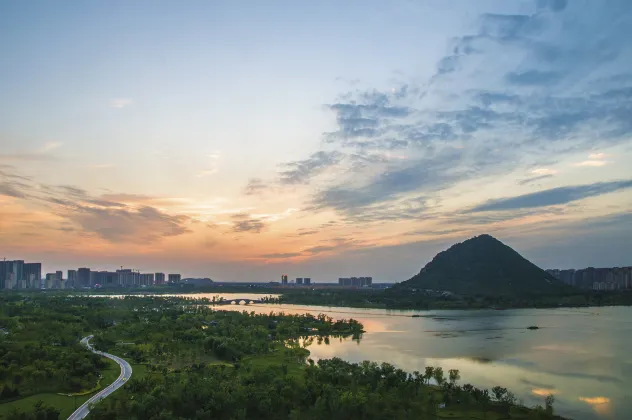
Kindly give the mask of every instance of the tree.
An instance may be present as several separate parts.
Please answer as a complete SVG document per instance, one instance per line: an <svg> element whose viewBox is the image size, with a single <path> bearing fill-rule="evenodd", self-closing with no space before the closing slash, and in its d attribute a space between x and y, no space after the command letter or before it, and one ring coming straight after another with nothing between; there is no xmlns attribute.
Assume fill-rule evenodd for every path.
<svg viewBox="0 0 632 420"><path fill-rule="evenodd" d="M434 375L434 367L430 366L426 366L425 369L424 375L423 376L427 384L430 380Z"/></svg>
<svg viewBox="0 0 632 420"><path fill-rule="evenodd" d="M552 415L553 413L553 405L555 401L555 399L554 395L550 394L545 398L545 405L547 414Z"/></svg>
<svg viewBox="0 0 632 420"><path fill-rule="evenodd" d="M444 382L445 381L444 374L442 367L436 367L435 369L434 367L433 377L437 383L438 385L442 385Z"/></svg>
<svg viewBox="0 0 632 420"><path fill-rule="evenodd" d="M503 401L503 397L507 394L507 389L499 386L496 386L492 388L492 392L496 401L500 402Z"/></svg>
<svg viewBox="0 0 632 420"><path fill-rule="evenodd" d="M455 385L458 380L460 379L460 375L459 370L455 369L450 369L449 372L449 380L452 385Z"/></svg>

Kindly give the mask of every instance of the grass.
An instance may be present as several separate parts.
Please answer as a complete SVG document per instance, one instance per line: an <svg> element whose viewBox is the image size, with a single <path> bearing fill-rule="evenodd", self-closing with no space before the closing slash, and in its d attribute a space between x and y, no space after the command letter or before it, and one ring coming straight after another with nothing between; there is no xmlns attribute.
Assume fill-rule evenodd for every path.
<svg viewBox="0 0 632 420"><path fill-rule="evenodd" d="M274 348L272 352L263 355L251 356L243 358L242 363L250 366L263 368L271 366L279 366L283 365L287 366L288 372L287 370L288 375L299 377L302 377L303 371L305 365L297 360L297 355L289 352L282 343ZM302 356L308 357L309 351L305 349L301 349Z"/></svg>
<svg viewBox="0 0 632 420"><path fill-rule="evenodd" d="M66 418L78 407L86 401L93 395L116 380L120 373L120 368L117 363L107 358L108 366L100 372L103 376L95 388L87 393L77 393L82 395L71 396L52 393L45 393L33 395L17 400L0 404L0 419L6 418L9 413L14 410L23 411L31 410L38 401L41 401L60 410L60 418ZM136 375L136 367L133 367L134 371Z"/></svg>

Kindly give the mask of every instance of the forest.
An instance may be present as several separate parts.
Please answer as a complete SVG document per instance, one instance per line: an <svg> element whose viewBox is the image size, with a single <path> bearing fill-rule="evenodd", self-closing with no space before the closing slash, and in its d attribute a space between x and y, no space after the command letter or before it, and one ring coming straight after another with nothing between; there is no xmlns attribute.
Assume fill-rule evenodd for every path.
<svg viewBox="0 0 632 420"><path fill-rule="evenodd" d="M105 298L48 294L34 295L7 294L0 296L0 358L2 399L0 403L0 418L49 420L67 417L73 409L62 394L75 393L86 395L108 385L105 360L81 347L78 340L92 333L94 347L127 359L134 368L132 377L125 386L95 406L88 417L95 419L371 419L439 418L444 417L542 419L558 418L553 414L553 398L547 399L542 407L524 408L508 390L499 387L487 391L466 384L460 385L459 371L428 367L425 372L407 373L387 363L364 362L355 364L336 359L313 361L306 346L315 341L326 343L335 336L360 340L363 326L355 320L336 320L324 315L291 315L280 313L257 314L253 312L215 310L204 302L184 298L151 296L145 297Z"/></svg>
<svg viewBox="0 0 632 420"><path fill-rule="evenodd" d="M318 289L298 288L294 290L283 290L283 294L276 298L268 298L269 303L275 303L351 307L430 310L435 309L463 309L506 308L540 308L606 306L627 306L632 305L632 291L589 291L573 289L571 293L554 294L548 295L524 293L518 296L463 295L449 294L433 291L428 291L411 288L398 288L383 290L361 289Z"/></svg>

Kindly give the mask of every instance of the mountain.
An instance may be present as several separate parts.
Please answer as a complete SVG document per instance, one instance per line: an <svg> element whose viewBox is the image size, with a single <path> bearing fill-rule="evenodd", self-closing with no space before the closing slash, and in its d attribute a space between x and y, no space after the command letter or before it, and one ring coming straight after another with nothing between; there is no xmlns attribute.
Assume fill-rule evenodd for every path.
<svg viewBox="0 0 632 420"><path fill-rule="evenodd" d="M523 257L510 247L489 235L484 234L454 245L438 254L415 276L397 286L399 290L409 288L443 290L463 295L506 295L515 296L529 294L555 294L569 291L570 287L561 282Z"/></svg>

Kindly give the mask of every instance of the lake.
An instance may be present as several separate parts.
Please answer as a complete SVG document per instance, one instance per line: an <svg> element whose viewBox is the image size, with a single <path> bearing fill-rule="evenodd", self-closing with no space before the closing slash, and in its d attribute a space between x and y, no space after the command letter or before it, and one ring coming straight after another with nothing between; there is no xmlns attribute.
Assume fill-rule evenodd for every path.
<svg viewBox="0 0 632 420"><path fill-rule="evenodd" d="M632 418L632 307L613 307L570 309L474 310L411 311L287 305L256 305L241 306L240 309L262 313L276 312L326 314L334 318L353 318L363 323L366 332L358 343L351 339L331 339L328 344L315 342L309 347L312 359L338 357L353 362L366 360L391 363L409 372L418 371L423 372L425 365L441 366L445 372L450 369L459 369L461 376L460 382L488 388L499 385L507 388L527 405L543 404L545 395L552 394L557 398L554 407L559 414L579 420ZM262 295L242 294L220 294L226 299L238 297L255 299ZM218 294L184 295L184 297L212 297ZM219 306L223 310L238 309L233 306ZM527 330L530 325L539 326L539 330ZM411 318L414 313L422 316L418 318Z"/></svg>

